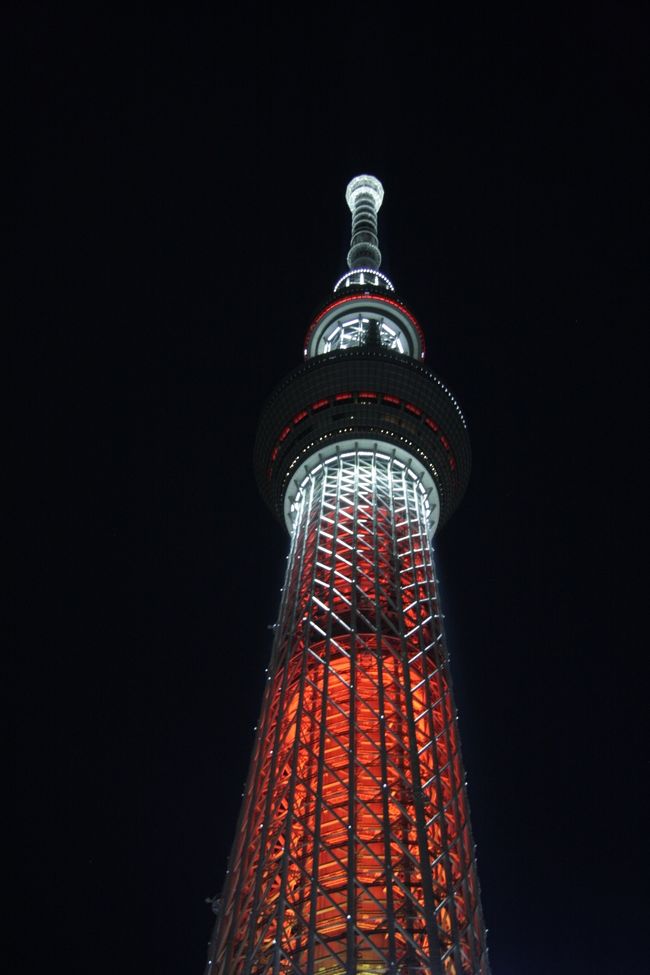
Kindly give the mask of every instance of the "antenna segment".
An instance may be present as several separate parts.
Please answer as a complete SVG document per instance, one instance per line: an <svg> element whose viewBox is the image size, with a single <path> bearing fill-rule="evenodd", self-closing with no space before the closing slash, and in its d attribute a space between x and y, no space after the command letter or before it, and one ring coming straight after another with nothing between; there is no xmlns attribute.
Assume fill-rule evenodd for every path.
<svg viewBox="0 0 650 975"><path fill-rule="evenodd" d="M352 213L352 227L351 246L347 256L348 267L352 270L359 268L378 269L381 264L381 253L378 246L377 214L383 201L384 191L381 182L371 175L360 175L351 180L346 189L346 201Z"/></svg>

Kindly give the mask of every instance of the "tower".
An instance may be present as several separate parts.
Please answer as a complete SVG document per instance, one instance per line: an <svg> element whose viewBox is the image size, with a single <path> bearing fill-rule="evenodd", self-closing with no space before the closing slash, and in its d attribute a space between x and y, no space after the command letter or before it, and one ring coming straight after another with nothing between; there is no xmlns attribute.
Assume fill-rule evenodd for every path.
<svg viewBox="0 0 650 975"><path fill-rule="evenodd" d="M380 269L376 218L384 193L379 180L363 174L350 181L345 196L353 216L348 272L336 283L333 296L308 327L303 362L280 383L264 406L255 447L256 476L264 499L289 530L291 541L282 599L250 770L207 966L212 975L490 975L459 739L431 543L433 534L454 512L469 481L470 449L464 418L451 392L424 364L424 338L419 325Z"/></svg>

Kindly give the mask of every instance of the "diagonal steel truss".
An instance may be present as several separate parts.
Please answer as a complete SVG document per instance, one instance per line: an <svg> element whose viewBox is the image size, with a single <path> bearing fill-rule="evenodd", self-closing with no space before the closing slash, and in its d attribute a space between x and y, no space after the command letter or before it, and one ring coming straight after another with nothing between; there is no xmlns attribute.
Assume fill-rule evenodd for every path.
<svg viewBox="0 0 650 975"><path fill-rule="evenodd" d="M298 498L285 587L254 752L208 967L213 975L453 975L490 975L460 748L428 529L428 501L420 480L400 460L377 451L349 450L320 463L303 482Z"/></svg>

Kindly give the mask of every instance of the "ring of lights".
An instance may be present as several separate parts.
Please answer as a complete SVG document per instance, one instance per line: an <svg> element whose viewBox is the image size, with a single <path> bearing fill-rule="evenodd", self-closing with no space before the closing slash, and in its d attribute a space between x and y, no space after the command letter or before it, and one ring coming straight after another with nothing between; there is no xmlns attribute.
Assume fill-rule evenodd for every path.
<svg viewBox="0 0 650 975"><path fill-rule="evenodd" d="M375 287L394 292L395 288L389 278L384 274L373 268L358 268L349 271L344 275L338 279L333 289L334 293L340 290L344 293L346 289Z"/></svg>

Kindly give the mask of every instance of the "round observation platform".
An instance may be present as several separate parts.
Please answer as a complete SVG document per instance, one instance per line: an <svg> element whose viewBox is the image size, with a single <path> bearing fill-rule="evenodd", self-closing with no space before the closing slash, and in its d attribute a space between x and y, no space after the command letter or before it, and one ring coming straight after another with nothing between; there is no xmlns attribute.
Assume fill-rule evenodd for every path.
<svg viewBox="0 0 650 975"><path fill-rule="evenodd" d="M371 268L362 271L350 272L336 283L334 296L318 313L310 325L305 338L304 355L308 359L331 352L365 345L373 341L381 347L418 360L424 359L425 351L424 334L415 317L401 300L395 296L393 287L388 278Z"/></svg>
<svg viewBox="0 0 650 975"><path fill-rule="evenodd" d="M254 459L256 476L262 496L278 518L291 527L291 502L312 460L314 465L342 444L376 445L379 450L393 449L400 458L410 458L423 479L431 485L430 495L437 508L431 529L446 522L460 502L470 477L471 455L465 420L452 393L429 369L413 357L371 342L358 347L330 350L325 354L317 354L289 374L272 393L263 409L256 440Z"/></svg>

